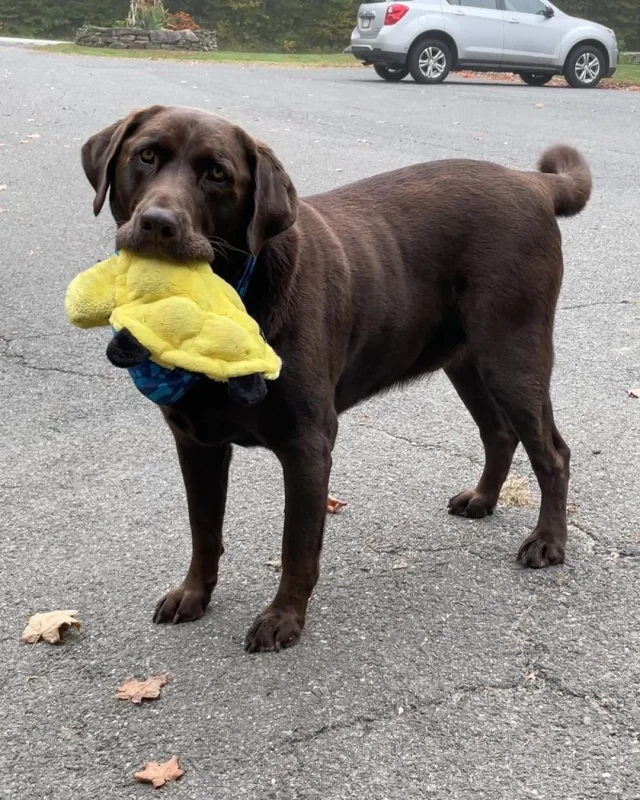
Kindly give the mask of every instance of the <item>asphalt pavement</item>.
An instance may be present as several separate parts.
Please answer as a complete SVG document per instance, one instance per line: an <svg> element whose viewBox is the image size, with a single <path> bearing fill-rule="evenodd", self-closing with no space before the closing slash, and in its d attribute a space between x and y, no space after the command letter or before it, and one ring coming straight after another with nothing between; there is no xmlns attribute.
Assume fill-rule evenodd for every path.
<svg viewBox="0 0 640 800"><path fill-rule="evenodd" d="M407 800L591 800L640 798L640 403L625 391L640 386L639 173L640 94L450 81L439 87L384 84L369 70L307 70L73 57L0 47L0 628L0 796L5 800L136 800L154 793L130 776L146 762L178 755L187 774L159 796L188 800ZM321 576L300 646L278 654L247 656L242 647L244 632L275 591L283 510L281 476L273 456L240 450L233 464L220 583L206 617L197 623L159 628L150 622L155 602L184 575L190 554L187 515L173 444L157 412L103 357L107 333L72 330L63 314L64 291L72 275L112 252L113 223L91 215L92 192L80 168L79 148L86 137L134 108L150 103L193 105L218 111L274 146L303 195L426 159L469 156L530 169L545 146L562 140L580 146L594 169L595 196L582 217L562 223L567 268L557 321L557 364L552 387L558 426L573 449L569 546L566 565L541 572L523 571L514 561L519 543L536 522L536 507L501 507L491 519L476 522L447 516L447 498L476 481L481 467L481 445L469 416L442 375L373 400L342 418L331 489L350 503L345 513L328 520ZM75 608L84 627L60 646L20 644L20 634L31 613ZM141 708L113 699L123 678L166 672L174 676L157 702ZM519 450L513 470L536 491L528 463Z"/></svg>

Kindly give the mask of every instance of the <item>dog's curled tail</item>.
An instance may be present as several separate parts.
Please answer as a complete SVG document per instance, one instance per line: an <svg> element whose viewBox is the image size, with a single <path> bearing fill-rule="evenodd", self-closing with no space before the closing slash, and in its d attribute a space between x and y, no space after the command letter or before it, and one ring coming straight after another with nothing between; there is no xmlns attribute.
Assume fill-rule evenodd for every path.
<svg viewBox="0 0 640 800"><path fill-rule="evenodd" d="M590 168L586 160L578 150L567 145L557 145L550 148L543 153L539 163L539 171L545 175L545 184L551 189L556 216L573 216L580 213L585 207L590 199L592 188L592 177Z"/></svg>

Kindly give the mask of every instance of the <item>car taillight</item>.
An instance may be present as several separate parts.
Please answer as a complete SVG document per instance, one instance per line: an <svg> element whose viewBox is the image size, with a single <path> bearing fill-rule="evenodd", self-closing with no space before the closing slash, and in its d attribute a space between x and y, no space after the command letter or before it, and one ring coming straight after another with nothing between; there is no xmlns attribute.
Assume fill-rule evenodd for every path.
<svg viewBox="0 0 640 800"><path fill-rule="evenodd" d="M385 26L393 25L400 21L405 16L409 10L409 7L403 4L392 4L387 8L384 23Z"/></svg>

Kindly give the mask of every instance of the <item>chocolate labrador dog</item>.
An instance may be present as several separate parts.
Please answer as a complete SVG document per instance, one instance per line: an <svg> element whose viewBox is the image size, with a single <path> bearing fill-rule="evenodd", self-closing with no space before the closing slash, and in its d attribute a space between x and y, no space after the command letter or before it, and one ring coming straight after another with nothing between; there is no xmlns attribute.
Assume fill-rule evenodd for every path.
<svg viewBox="0 0 640 800"><path fill-rule="evenodd" d="M477 160L447 160L410 166L304 199L298 198L290 177L271 149L216 115L195 109L155 106L134 112L89 139L81 150L84 170L95 191L94 213L99 214L107 196L117 225L117 247L178 260L206 259L224 279L236 283L250 255L258 257L244 300L285 365L262 404L247 407L231 403L224 385L204 380L162 412L174 435L187 494L193 552L185 581L162 598L155 611L155 622L185 622L202 617L217 581L232 445L265 447L274 452L283 468L286 497L281 580L275 598L254 621L245 638L249 652L276 650L299 642L309 600L318 578L329 480L339 414L378 392L443 368L478 426L485 453L485 467L477 485L450 498L450 513L479 519L493 512L519 442L523 443L539 482L542 497L538 523L518 552L523 566L539 568L563 562L567 537L566 508L570 451L555 425L549 391L552 370L554 317L564 269L557 217L579 214L591 195L591 171L580 154L568 146L555 146L543 155L537 172L520 172Z"/></svg>

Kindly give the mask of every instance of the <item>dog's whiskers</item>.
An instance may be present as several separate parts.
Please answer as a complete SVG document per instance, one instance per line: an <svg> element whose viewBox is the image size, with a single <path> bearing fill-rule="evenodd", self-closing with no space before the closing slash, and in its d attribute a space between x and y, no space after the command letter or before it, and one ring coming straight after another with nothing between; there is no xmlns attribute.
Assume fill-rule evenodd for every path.
<svg viewBox="0 0 640 800"><path fill-rule="evenodd" d="M224 239L217 236L213 236L209 237L209 241L215 249L216 244L217 245L222 248L225 252L221 254L226 255L226 251L237 252L248 256L251 255L248 251L233 246Z"/></svg>

